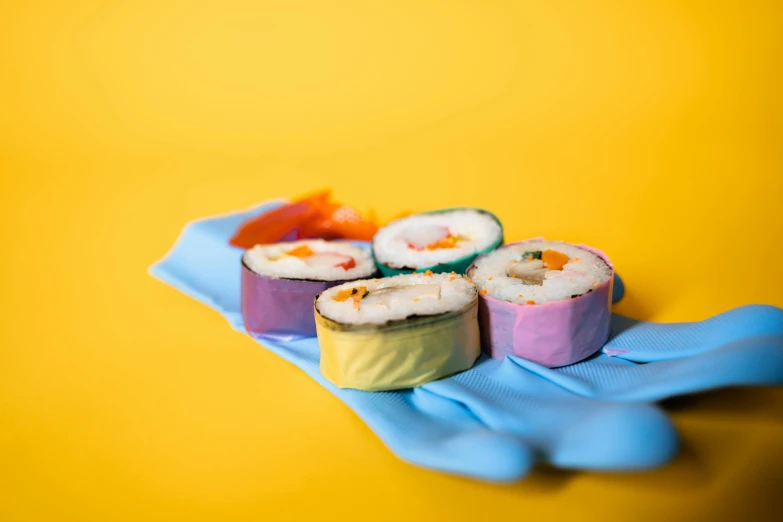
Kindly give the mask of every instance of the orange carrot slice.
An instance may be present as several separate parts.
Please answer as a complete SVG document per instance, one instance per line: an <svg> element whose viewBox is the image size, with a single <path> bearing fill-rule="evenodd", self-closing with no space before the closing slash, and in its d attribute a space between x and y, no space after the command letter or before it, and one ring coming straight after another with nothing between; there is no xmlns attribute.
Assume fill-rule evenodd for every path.
<svg viewBox="0 0 783 522"><path fill-rule="evenodd" d="M551 270L562 270L563 266L570 260L569 256L561 253L554 250L549 249L542 252L541 260L544 262L545 266Z"/></svg>
<svg viewBox="0 0 783 522"><path fill-rule="evenodd" d="M447 237L439 240L434 243L427 245L426 249L429 250L456 248L457 238L454 236L450 235Z"/></svg>
<svg viewBox="0 0 783 522"><path fill-rule="evenodd" d="M367 289L364 285L359 287L342 290L337 293L333 299L334 301L343 302L349 299L353 299L356 304L367 294Z"/></svg>
<svg viewBox="0 0 783 522"><path fill-rule="evenodd" d="M450 233L448 227L438 226L425 226L412 228L404 231L402 237L406 242L409 248L419 250L438 248L436 245L450 237Z"/></svg>
<svg viewBox="0 0 783 522"><path fill-rule="evenodd" d="M312 256L315 253L306 245L301 245L287 252L287 255L294 256L299 258Z"/></svg>

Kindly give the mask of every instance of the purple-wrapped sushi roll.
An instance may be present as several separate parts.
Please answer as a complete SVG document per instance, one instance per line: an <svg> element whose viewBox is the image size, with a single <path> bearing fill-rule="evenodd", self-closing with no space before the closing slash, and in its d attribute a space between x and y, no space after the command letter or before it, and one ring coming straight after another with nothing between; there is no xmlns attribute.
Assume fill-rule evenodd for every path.
<svg viewBox="0 0 783 522"><path fill-rule="evenodd" d="M584 359L599 351L608 338L610 330L613 267L607 256L600 251L588 246L549 241L539 238L506 245L477 258L467 272L480 291L479 316L483 349L492 357L501 360L507 355L518 356L548 367L569 365Z"/></svg>
<svg viewBox="0 0 783 522"><path fill-rule="evenodd" d="M316 336L313 303L316 296L326 289L348 281L372 277L377 270L369 251L346 242L317 240L303 240L266 245L258 245L246 251L242 259L241 276L241 306L245 327L249 334L256 336L269 336L291 338Z"/></svg>

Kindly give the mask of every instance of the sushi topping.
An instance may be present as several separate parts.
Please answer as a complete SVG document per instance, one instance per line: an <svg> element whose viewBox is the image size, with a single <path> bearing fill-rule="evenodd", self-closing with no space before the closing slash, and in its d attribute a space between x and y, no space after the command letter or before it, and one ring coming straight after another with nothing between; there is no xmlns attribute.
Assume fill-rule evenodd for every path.
<svg viewBox="0 0 783 522"><path fill-rule="evenodd" d="M522 254L522 260L512 264L508 271L508 275L513 278L520 279L525 283L539 286L543 285L545 279L546 273L552 270L562 270L564 265L570 260L569 256L553 250L546 250L544 251L527 251Z"/></svg>
<svg viewBox="0 0 783 522"><path fill-rule="evenodd" d="M541 252L541 259L545 264L546 267L552 270L561 270L565 264L569 262L570 258L566 255L561 253L554 250L549 249Z"/></svg>
<svg viewBox="0 0 783 522"><path fill-rule="evenodd" d="M366 296L368 292L366 286L359 286L361 287L352 288L339 291L334 297L334 301L343 302L349 299L353 299L357 303L361 300Z"/></svg>
<svg viewBox="0 0 783 522"><path fill-rule="evenodd" d="M459 237L450 235L446 238L438 241L434 243L427 246L426 249L429 250L444 249L455 248L459 240Z"/></svg>
<svg viewBox="0 0 783 522"><path fill-rule="evenodd" d="M333 252L320 252L307 257L300 258L304 263L311 267L328 268L343 268L345 271L355 267L356 263L354 257Z"/></svg>
<svg viewBox="0 0 783 522"><path fill-rule="evenodd" d="M309 265L314 266L319 264L322 266L330 266L336 268L341 268L344 270L348 270L355 267L356 263L354 258L350 256L329 252L325 252L323 253L317 254L309 258Z"/></svg>
<svg viewBox="0 0 783 522"><path fill-rule="evenodd" d="M314 252L311 248L306 245L301 245L285 253L288 255L299 258L302 262L311 267L326 268L341 268L348 270L355 267L356 263L353 257L334 252Z"/></svg>
<svg viewBox="0 0 783 522"><path fill-rule="evenodd" d="M301 258L306 257L313 256L314 252L306 245L301 245L287 252L287 255Z"/></svg>
<svg viewBox="0 0 783 522"><path fill-rule="evenodd" d="M452 235L447 227L435 226L407 229L402 235L402 239L407 243L408 247L418 251L425 250L432 250L456 247L460 237Z"/></svg>
<svg viewBox="0 0 783 522"><path fill-rule="evenodd" d="M548 271L542 260L533 260L525 261L514 264L509 268L508 273L510 277L522 280L524 283L541 286L544 282L545 276Z"/></svg>
<svg viewBox="0 0 783 522"><path fill-rule="evenodd" d="M416 285L405 285L385 287L374 290L368 293L361 301L361 305L382 305L388 308L393 306L396 301L408 302L411 301L417 302L424 299L432 299L436 300L440 299L440 286L436 284L420 284Z"/></svg>

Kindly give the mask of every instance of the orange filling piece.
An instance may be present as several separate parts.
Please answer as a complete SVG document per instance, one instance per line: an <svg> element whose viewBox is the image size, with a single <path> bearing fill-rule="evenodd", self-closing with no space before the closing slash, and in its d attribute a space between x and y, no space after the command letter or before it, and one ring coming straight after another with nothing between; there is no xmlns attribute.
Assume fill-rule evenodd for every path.
<svg viewBox="0 0 783 522"><path fill-rule="evenodd" d="M550 249L549 249L542 252L541 259L544 263L546 267L552 270L562 270L563 266L571 259L567 255Z"/></svg>
<svg viewBox="0 0 783 522"><path fill-rule="evenodd" d="M448 236L433 243L429 245L427 245L426 249L429 250L455 248L458 240L456 236L449 234Z"/></svg>
<svg viewBox="0 0 783 522"><path fill-rule="evenodd" d="M305 257L309 257L315 254L307 245L301 245L287 252L288 255L298 257L300 258Z"/></svg>
<svg viewBox="0 0 783 522"><path fill-rule="evenodd" d="M368 293L366 286L361 286L359 287L342 290L337 293L334 298L334 301L343 302L349 299L353 299L356 304Z"/></svg>

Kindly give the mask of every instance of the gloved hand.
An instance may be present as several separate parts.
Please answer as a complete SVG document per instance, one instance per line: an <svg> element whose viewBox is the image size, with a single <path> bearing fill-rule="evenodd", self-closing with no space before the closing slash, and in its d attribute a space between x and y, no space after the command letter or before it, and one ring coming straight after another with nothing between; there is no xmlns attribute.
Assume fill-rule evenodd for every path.
<svg viewBox="0 0 783 522"><path fill-rule="evenodd" d="M663 464L677 453L677 435L670 421L652 402L669 396L728 385L777 384L783 382L783 311L774 307L745 306L699 323L669 325L639 322L615 315L613 319L613 335L601 354L565 368L551 369L511 356L501 362L482 356L471 370L413 389L391 392L365 392L337 388L320 376L317 339L261 339L263 346L299 367L354 410L397 456L411 463L427 468L493 481L514 481L524 476L539 459L557 466L582 469L641 469ZM153 275L222 313L234 328L244 332L240 309L238 269L242 250L230 247L228 241L241 222L276 205L271 203L246 212L194 222L186 227L172 251L150 269ZM622 281L615 283L615 301L622 296Z"/></svg>

